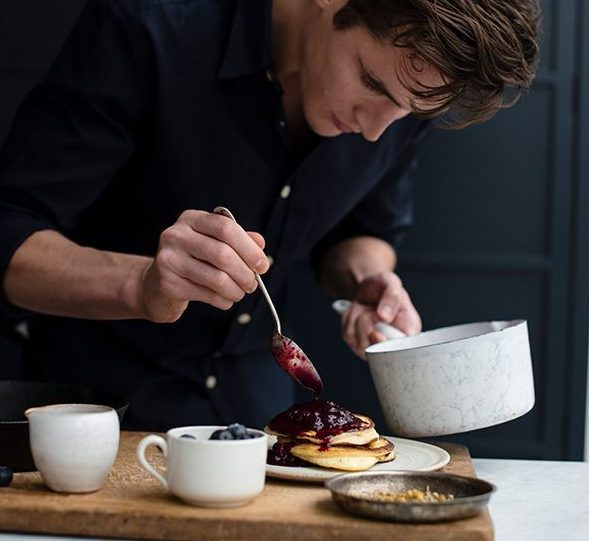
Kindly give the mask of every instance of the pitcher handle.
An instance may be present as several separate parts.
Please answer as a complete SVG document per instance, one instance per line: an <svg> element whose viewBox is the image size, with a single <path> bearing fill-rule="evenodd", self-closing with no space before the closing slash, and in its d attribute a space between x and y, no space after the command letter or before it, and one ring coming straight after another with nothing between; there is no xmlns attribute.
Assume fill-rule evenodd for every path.
<svg viewBox="0 0 589 541"><path fill-rule="evenodd" d="M138 461L142 467L162 484L166 490L169 490L168 480L146 459L145 452L149 446L154 445L158 447L166 459L168 454L168 447L165 439L157 435L148 435L141 440L137 447L136 454Z"/></svg>

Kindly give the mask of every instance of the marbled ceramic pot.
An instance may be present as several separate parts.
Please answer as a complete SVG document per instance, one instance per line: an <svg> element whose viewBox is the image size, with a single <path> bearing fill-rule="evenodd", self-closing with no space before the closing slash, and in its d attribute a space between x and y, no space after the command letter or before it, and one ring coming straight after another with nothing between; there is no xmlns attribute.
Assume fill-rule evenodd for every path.
<svg viewBox="0 0 589 541"><path fill-rule="evenodd" d="M467 324L427 331L417 335L387 341L368 347L366 353L370 369L387 425L395 435L414 437L427 437L459 433L496 425L516 418L528 412L534 405L534 386L527 323L521 320Z"/></svg>

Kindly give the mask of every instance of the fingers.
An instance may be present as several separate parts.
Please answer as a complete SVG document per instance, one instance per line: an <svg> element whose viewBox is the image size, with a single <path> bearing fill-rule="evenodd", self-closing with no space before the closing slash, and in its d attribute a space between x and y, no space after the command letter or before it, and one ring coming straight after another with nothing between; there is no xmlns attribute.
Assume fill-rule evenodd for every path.
<svg viewBox="0 0 589 541"><path fill-rule="evenodd" d="M157 254L144 280L142 297L148 319L162 321L173 321L184 311L187 301L198 301L207 303L221 309L227 309L243 298L245 294L255 291L257 284L255 273L265 273L269 267L269 262L263 251L265 244L264 238L258 233L245 231L230 219L220 215L201 211L191 210L183 213L173 225L161 233Z"/></svg>
<svg viewBox="0 0 589 541"><path fill-rule="evenodd" d="M257 232L247 231L247 233L262 250L265 248L265 240L263 236Z"/></svg>
<svg viewBox="0 0 589 541"><path fill-rule="evenodd" d="M230 247L249 269L261 274L268 270L269 264L261 246L236 223L228 217L202 211L189 210L184 212L180 217L177 223L186 223L196 233ZM221 257L223 263L235 256L224 248ZM261 234L257 240L261 241ZM208 251L204 253L210 257Z"/></svg>
<svg viewBox="0 0 589 541"><path fill-rule="evenodd" d="M379 318L386 323L388 323L409 335L415 334L421 331L422 325L421 319L410 298L406 290L402 289L394 292L387 291L380 300L376 312Z"/></svg>
<svg viewBox="0 0 589 541"><path fill-rule="evenodd" d="M173 261L168 261L170 268L170 272L177 275L193 285L201 286L215 293L221 297L232 303L240 301L246 293L254 292L257 284L253 272L248 270L246 271L251 277L248 283L245 278L242 284L233 278L231 273L226 270L221 270L217 267L205 261L197 259L183 252L178 252L169 257L176 259ZM185 298L195 300L190 297Z"/></svg>
<svg viewBox="0 0 589 541"><path fill-rule="evenodd" d="M203 302L224 310L229 309L234 303L219 295L207 287L196 284L172 272L167 271L155 260L151 266L147 268L145 272L140 302L144 311L144 317L151 321L161 323L171 323L177 321L184 312L188 304L187 299L196 300Z"/></svg>
<svg viewBox="0 0 589 541"><path fill-rule="evenodd" d="M237 224L230 219L216 214L197 211L187 211L180 217L179 224L184 223L190 228L186 234L181 236L181 244L185 251L195 260L208 263L208 266L198 265L186 268L182 275L219 293L227 293L229 300L235 296L234 283L245 293L252 293L256 288L255 272L262 273L268 271L269 263L262 249L265 244L263 237L257 233L247 233Z"/></svg>
<svg viewBox="0 0 589 541"><path fill-rule="evenodd" d="M350 307L342 316L342 335L344 340L356 355L361 358L365 359L364 349L371 344L370 335L374 332L374 325L377 319L373 310L366 306L358 303L353 303Z"/></svg>
<svg viewBox="0 0 589 541"><path fill-rule="evenodd" d="M170 270L197 283L203 283L219 293L228 293L235 283L243 292L250 293L254 291L256 287L255 273L237 253L233 247L214 238L180 225L167 231L162 234L162 246L160 250L160 257L167 255ZM260 248L250 239L251 243L258 249Z"/></svg>
<svg viewBox="0 0 589 541"><path fill-rule="evenodd" d="M401 279L395 273L387 273L384 278L380 275L379 278L382 282L382 288L380 293L380 297L377 302L376 312L381 321L387 323L391 323L404 303L410 298L404 288Z"/></svg>
<svg viewBox="0 0 589 541"><path fill-rule="evenodd" d="M374 306L376 315L380 321L391 325L409 335L419 333L422 327L421 319L411 300L409 295L398 275L392 272L376 274L366 279L359 287L361 302Z"/></svg>
<svg viewBox="0 0 589 541"><path fill-rule="evenodd" d="M387 337L383 334L377 331L372 330L374 331L371 331L368 338L369 338L370 344L373 344L385 341L387 340Z"/></svg>
<svg viewBox="0 0 589 541"><path fill-rule="evenodd" d="M164 293L166 298L182 300L187 299L195 300L212 305L222 310L227 310L233 306L234 301L220 295L210 288L203 285L197 284L187 279L177 275L169 274L159 285L159 291Z"/></svg>
<svg viewBox="0 0 589 541"><path fill-rule="evenodd" d="M342 316L342 336L351 349L361 358L365 358L365 350L369 345L386 340L385 336L375 328L375 323L382 322L392 325L407 334L415 334L421 331L422 325L421 319L399 277L393 273L378 273L366 279L359 285L357 296L348 309Z"/></svg>
<svg viewBox="0 0 589 541"><path fill-rule="evenodd" d="M406 302L401 305L398 311L393 319L391 324L408 335L412 335L421 332L422 328L422 323L421 318L407 294Z"/></svg>

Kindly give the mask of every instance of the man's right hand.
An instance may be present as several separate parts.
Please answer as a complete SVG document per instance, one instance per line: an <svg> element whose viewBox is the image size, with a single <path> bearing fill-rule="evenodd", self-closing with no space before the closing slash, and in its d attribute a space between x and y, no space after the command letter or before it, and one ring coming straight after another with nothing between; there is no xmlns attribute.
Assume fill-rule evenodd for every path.
<svg viewBox="0 0 589 541"><path fill-rule="evenodd" d="M32 311L59 316L111 320L144 318L155 322L174 322L181 316L190 301L205 302L221 309L228 309L246 294L257 289L254 272L263 273L269 269L269 262L263 251L264 239L260 234L245 231L230 219L220 215L203 211L190 210L183 212L174 225L162 232L157 254L154 258L137 255L111 252L78 245L56 231L50 230L37 231L24 241L15 252L5 273L1 292L9 303Z"/></svg>
<svg viewBox="0 0 589 541"><path fill-rule="evenodd" d="M263 251L265 243L261 235L254 232L247 232L229 218L213 213L196 210L184 211L175 223L161 234L157 253L152 263L146 267L138 292L139 304L142 308L146 319L156 322L174 322L181 316L190 301L203 302L224 310L229 309L247 293L252 293L257 286L254 273L263 274L269 269L269 262Z"/></svg>

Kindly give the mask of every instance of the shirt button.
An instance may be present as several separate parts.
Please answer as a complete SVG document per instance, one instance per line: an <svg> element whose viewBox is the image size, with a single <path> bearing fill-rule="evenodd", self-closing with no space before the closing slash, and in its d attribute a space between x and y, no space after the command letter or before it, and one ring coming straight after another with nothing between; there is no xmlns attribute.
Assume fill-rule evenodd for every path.
<svg viewBox="0 0 589 541"><path fill-rule="evenodd" d="M282 128L285 128L286 126L286 124L284 120L282 120L279 122L279 126Z"/></svg>
<svg viewBox="0 0 589 541"><path fill-rule="evenodd" d="M284 199L288 198L291 192L291 188L289 185L285 185L282 189L280 193L280 197Z"/></svg>
<svg viewBox="0 0 589 541"><path fill-rule="evenodd" d="M267 257L269 264L270 268L274 263L274 259L271 255L267 255Z"/></svg>
<svg viewBox="0 0 589 541"><path fill-rule="evenodd" d="M239 315L237 319L238 322L243 325L248 324L251 320L252 319L250 314L248 313L243 313Z"/></svg>
<svg viewBox="0 0 589 541"><path fill-rule="evenodd" d="M273 76L271 71L269 70L267 70L266 73L266 77L269 82L273 82Z"/></svg>
<svg viewBox="0 0 589 541"><path fill-rule="evenodd" d="M205 385L207 389L211 390L215 388L217 384L217 378L213 375L208 375L205 381Z"/></svg>

